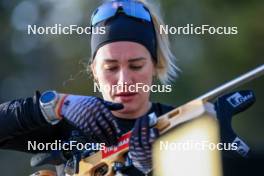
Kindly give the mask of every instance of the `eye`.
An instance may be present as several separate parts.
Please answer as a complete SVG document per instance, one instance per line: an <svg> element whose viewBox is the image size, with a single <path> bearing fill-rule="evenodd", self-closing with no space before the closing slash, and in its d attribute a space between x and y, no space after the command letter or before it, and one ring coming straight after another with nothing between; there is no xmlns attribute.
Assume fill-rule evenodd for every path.
<svg viewBox="0 0 264 176"><path fill-rule="evenodd" d="M105 64L104 69L110 71L114 71L118 70L118 66L114 66L106 65Z"/></svg>
<svg viewBox="0 0 264 176"><path fill-rule="evenodd" d="M130 65L130 68L133 70L139 70L144 66L142 65Z"/></svg>

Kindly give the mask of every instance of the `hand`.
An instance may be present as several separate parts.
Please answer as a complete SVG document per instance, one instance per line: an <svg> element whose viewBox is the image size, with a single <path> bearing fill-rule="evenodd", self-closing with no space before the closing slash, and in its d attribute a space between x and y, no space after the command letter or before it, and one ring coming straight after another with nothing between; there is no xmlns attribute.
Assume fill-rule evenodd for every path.
<svg viewBox="0 0 264 176"><path fill-rule="evenodd" d="M232 127L232 120L233 116L239 113L244 111L254 104L254 103L256 99L253 91L249 90L240 90L242 91L237 91L223 95L223 96L218 97L214 104L215 104L215 108L218 120L219 120L221 137L221 141L227 143L236 143L237 145L237 151L236 149L237 154L238 154L243 157L248 157L248 156L250 149L246 143L236 134Z"/></svg>
<svg viewBox="0 0 264 176"><path fill-rule="evenodd" d="M152 150L151 152L153 142L159 135L158 129L150 126L150 120L149 116L145 116L138 119L137 120L134 126L134 128L131 135L129 146L129 156L132 160L133 165L138 169L145 174L148 174L152 169Z"/></svg>
<svg viewBox="0 0 264 176"><path fill-rule="evenodd" d="M58 112L62 117L81 130L86 135L91 138L92 142L105 143L108 147L117 143L117 139L120 134L120 129L119 129L114 117L110 110L118 110L123 108L123 104L115 103L108 102L96 97L88 96L66 95L66 97L59 103L61 107Z"/></svg>

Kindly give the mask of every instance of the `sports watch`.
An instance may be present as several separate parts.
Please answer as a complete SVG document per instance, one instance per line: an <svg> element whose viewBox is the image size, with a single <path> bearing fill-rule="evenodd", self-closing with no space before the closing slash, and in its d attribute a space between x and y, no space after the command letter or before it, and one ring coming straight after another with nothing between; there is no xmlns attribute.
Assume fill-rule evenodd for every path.
<svg viewBox="0 0 264 176"><path fill-rule="evenodd" d="M53 90L49 90L42 93L40 99L39 98L40 108L42 113L44 117L47 121L48 122L53 125L57 124L60 121L55 112L56 106L59 100L60 96L57 92Z"/></svg>

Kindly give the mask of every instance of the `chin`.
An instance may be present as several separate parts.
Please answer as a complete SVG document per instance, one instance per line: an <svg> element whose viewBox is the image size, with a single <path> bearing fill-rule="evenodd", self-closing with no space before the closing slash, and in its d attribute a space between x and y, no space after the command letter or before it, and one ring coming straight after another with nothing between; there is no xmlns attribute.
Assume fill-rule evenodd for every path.
<svg viewBox="0 0 264 176"><path fill-rule="evenodd" d="M125 113L132 113L136 112L138 108L134 107L136 106L132 104L134 103L122 103L124 106L125 107L118 112Z"/></svg>
<svg viewBox="0 0 264 176"><path fill-rule="evenodd" d="M127 111L133 111L134 110L135 111L136 110L135 105L132 104L134 103L121 103L124 105L124 109L122 110Z"/></svg>

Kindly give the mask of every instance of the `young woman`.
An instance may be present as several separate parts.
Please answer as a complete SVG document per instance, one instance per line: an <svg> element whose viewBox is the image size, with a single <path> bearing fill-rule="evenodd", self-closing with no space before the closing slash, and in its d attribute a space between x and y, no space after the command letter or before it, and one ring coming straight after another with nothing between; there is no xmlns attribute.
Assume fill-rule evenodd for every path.
<svg viewBox="0 0 264 176"><path fill-rule="evenodd" d="M119 136L133 129L132 135L130 139L129 151L133 166L125 171L125 174L132 175L142 175L150 173L152 169L151 154L151 143L158 135L157 129L149 127L149 119L148 114L153 113L159 116L173 109L171 106L150 102L150 92L139 89L135 92L128 88L139 83L150 87L153 83L153 78L157 77L162 83L167 84L176 77L177 68L174 62L174 57L169 48L169 43L166 35L159 34L159 25L163 24L161 18L151 6L145 2L139 1L116 0L114 1L106 2L97 8L94 12L91 19L91 24L93 28L104 28L105 34L93 34L91 38L91 58L89 68L94 78L95 82L99 84L102 89L102 99L96 97L64 94L53 91L47 91L43 93L36 92L35 96L24 99L19 99L4 103L0 105L0 147L3 149L11 149L28 152L39 152L37 151L27 151L27 141L52 142L57 139L64 140L68 139L72 129L78 129L85 134L90 141L95 142L104 143L108 146L115 145ZM115 85L121 86L123 89L115 89Z"/></svg>

